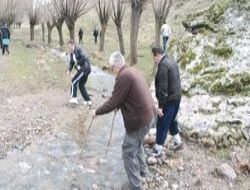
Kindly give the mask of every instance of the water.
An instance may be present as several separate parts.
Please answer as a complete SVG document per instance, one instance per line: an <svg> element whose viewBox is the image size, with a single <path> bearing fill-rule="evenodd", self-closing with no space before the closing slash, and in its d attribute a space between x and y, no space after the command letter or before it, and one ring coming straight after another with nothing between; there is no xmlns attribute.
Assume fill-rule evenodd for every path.
<svg viewBox="0 0 250 190"><path fill-rule="evenodd" d="M88 135L86 144L83 146L83 138L77 141L80 134L73 131L79 131L79 127L85 126L85 132L90 122L90 118L87 119L83 125L74 127L70 126L61 126L55 129L51 134L47 134L33 143L22 151L17 150L8 153L6 157L0 161L0 189L42 189L40 190L49 189L120 189L121 184L126 182L126 177L121 156L121 144L124 133L123 120L119 111L115 119L112 139L107 158L105 155L112 123L113 113L102 116L98 116L93 122L92 126ZM99 92L104 88L106 93L110 94L112 90L114 82L114 77L101 71L93 66L93 71L90 77L90 82L93 89ZM95 104L99 105L103 102L98 102ZM83 149L81 157L81 146Z"/></svg>

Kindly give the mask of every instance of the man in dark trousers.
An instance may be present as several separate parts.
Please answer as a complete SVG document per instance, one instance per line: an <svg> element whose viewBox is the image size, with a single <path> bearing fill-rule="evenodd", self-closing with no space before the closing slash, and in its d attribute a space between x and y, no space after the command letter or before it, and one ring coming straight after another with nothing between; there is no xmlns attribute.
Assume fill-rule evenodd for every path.
<svg viewBox="0 0 250 190"><path fill-rule="evenodd" d="M126 132L123 140L122 151L122 156L129 183L123 185L122 189L130 190L142 190L142 177L146 176L148 171L147 166L145 162L144 153L143 143L144 137L148 132L151 127L155 124L155 120L156 112L153 99L151 95L144 79L142 75L139 71L132 67L126 66L124 58L120 52L114 52L110 57L109 62L112 68L113 73L116 75L116 79L114 89L111 97L101 106L97 110L93 112L93 118L97 115L102 115L111 112L111 111L121 109L125 126Z"/></svg>
<svg viewBox="0 0 250 190"><path fill-rule="evenodd" d="M90 61L88 57L82 49L76 46L73 40L70 40L68 43L70 60L69 63L69 69L67 73L69 75L73 68L74 66L77 71L77 72L72 79L71 94L71 99L68 101L73 104L78 104L77 93L77 87L79 84L79 88L81 93L84 100L84 104L89 106L93 105L85 87L88 77L91 71L91 66Z"/></svg>
<svg viewBox="0 0 250 190"><path fill-rule="evenodd" d="M7 24L3 24L5 25L1 28L1 32L2 46L2 54L5 54L5 49L9 55L9 48L10 36L10 32L7 26Z"/></svg>
<svg viewBox="0 0 250 190"><path fill-rule="evenodd" d="M183 148L183 144L180 137L178 128L178 124L176 118L178 112L181 99L181 87L179 69L178 64L173 60L169 58L169 57L161 47L156 46L152 48L152 52L153 58L158 67L158 69L155 78L155 87L156 97L158 101L158 105L157 112L158 116L157 125L156 140L156 144L152 154L153 156L157 157L161 156L163 148L167 135L169 129L170 134L174 137L175 143L171 149L178 150Z"/></svg>
<svg viewBox="0 0 250 190"><path fill-rule="evenodd" d="M83 32L82 28L80 28L78 34L79 39L79 43L83 43Z"/></svg>

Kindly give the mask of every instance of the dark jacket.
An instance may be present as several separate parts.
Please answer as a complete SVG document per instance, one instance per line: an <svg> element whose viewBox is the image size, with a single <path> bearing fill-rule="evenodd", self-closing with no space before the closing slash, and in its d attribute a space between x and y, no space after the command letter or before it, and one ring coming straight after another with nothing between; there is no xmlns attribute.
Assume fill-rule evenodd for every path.
<svg viewBox="0 0 250 190"><path fill-rule="evenodd" d="M141 73L134 68L126 66L124 66L120 71L117 77L112 95L103 105L96 110L96 115L101 115L112 111L116 109L121 109L126 130L127 133L131 133L146 125L156 114L153 98L152 97Z"/></svg>
<svg viewBox="0 0 250 190"><path fill-rule="evenodd" d="M179 100L181 99L181 87L179 69L178 65L175 61L171 59L166 55L161 59L161 60L158 66L157 75L156 73L155 82L155 86L156 96L159 104L159 108L163 108L167 102Z"/></svg>
<svg viewBox="0 0 250 190"><path fill-rule="evenodd" d="M76 46L75 47L75 48L74 52L70 54L69 70L70 72L73 68L75 66L78 71L81 71L85 73L85 74L89 74L91 71L91 66L90 61L86 53L80 48ZM77 63L76 64L73 58L74 54L77 61Z"/></svg>
<svg viewBox="0 0 250 190"><path fill-rule="evenodd" d="M6 27L2 27L1 30L1 38L4 39L10 39L10 32L8 28Z"/></svg>
<svg viewBox="0 0 250 190"><path fill-rule="evenodd" d="M96 28L93 33L94 36L97 37L99 33L99 32Z"/></svg>

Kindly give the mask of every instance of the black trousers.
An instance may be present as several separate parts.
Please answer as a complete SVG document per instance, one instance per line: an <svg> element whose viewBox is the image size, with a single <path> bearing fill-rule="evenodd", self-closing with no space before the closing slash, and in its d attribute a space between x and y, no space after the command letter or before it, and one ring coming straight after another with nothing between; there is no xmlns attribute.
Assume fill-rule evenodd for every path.
<svg viewBox="0 0 250 190"><path fill-rule="evenodd" d="M71 92L71 98L76 97L77 97L77 87L79 84L79 89L84 100L86 101L90 101L90 98L85 87L86 81L87 83L88 75L90 74L85 74L84 72L80 71L78 71L72 79Z"/></svg>
<svg viewBox="0 0 250 190"><path fill-rule="evenodd" d="M8 45L2 45L2 54L5 54L5 49L9 55L9 52Z"/></svg>

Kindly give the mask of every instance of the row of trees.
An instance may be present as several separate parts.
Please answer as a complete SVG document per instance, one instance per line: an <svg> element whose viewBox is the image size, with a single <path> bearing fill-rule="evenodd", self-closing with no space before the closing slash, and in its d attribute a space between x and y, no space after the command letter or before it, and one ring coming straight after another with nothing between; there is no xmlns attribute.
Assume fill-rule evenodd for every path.
<svg viewBox="0 0 250 190"><path fill-rule="evenodd" d="M123 36L122 23L125 11L126 4L130 4L131 9L130 42L130 64L137 64L137 45L140 22L142 13L146 4L151 2L153 7L155 18L155 43L160 44L160 28L167 17L173 0L94 0L30 0L0 0L0 21L7 23L10 25L15 22L20 21L27 15L29 20L30 28L30 40L33 41L35 33L34 31L35 25L40 24L42 25L43 37L43 41L45 41L45 26L47 27L48 35L48 44L50 44L52 40L51 34L54 27L57 29L59 37L59 41L61 48L64 44L62 28L64 23L65 23L69 31L70 39L75 39L75 24L78 18L87 13L90 9L95 8L101 25L101 29L100 52L104 51L105 35L110 17L111 17L115 24L117 31L119 42L120 52L125 55L125 50Z"/></svg>

